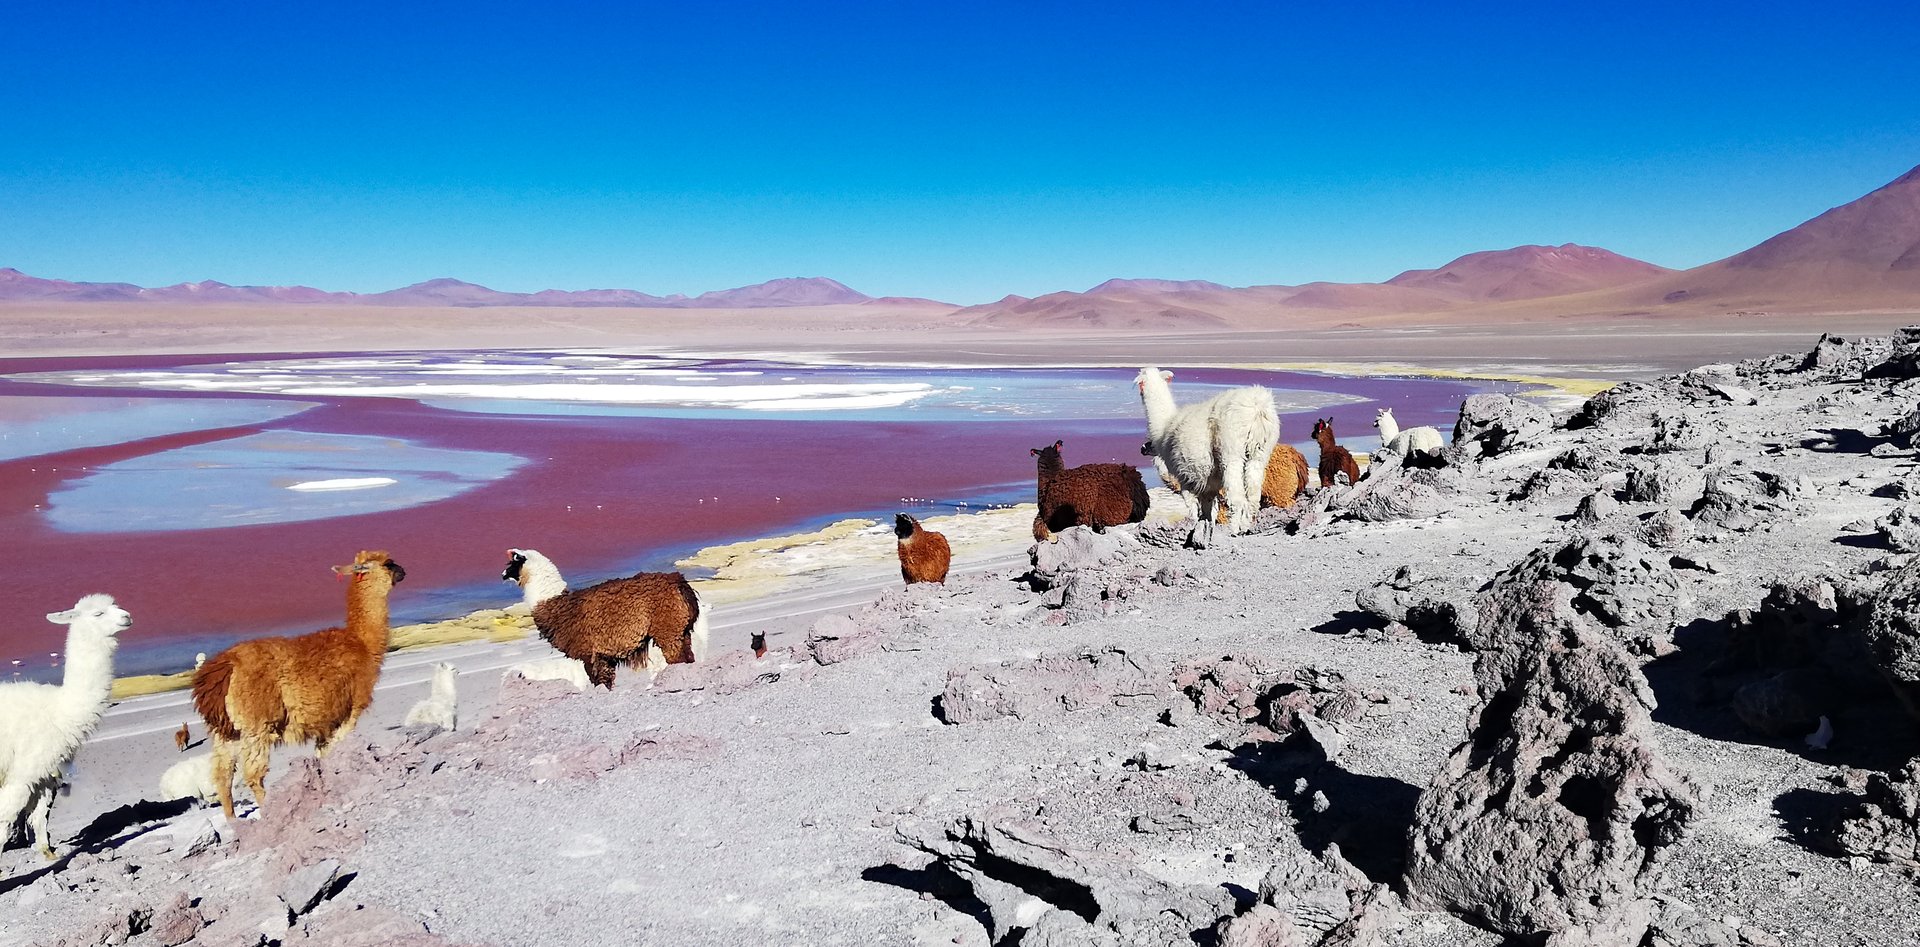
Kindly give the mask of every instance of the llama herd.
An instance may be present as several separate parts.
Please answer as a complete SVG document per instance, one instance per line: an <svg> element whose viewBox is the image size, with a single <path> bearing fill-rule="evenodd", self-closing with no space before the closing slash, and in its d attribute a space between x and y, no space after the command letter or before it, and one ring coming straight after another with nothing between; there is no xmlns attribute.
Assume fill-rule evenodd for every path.
<svg viewBox="0 0 1920 947"><path fill-rule="evenodd" d="M196 664L190 698L209 735L212 751L175 762L159 780L162 797L218 801L228 819L236 817L232 783L237 768L257 804L264 804L271 751L276 744L312 743L322 757L352 731L369 706L391 639L388 598L407 571L384 551L361 551L350 564L332 567L347 583L345 624L304 635L248 639ZM1247 532L1260 506L1292 504L1307 489L1308 461L1297 449L1279 442L1280 425L1272 392L1255 385L1231 389L1199 403L1178 406L1169 386L1173 373L1147 366L1134 378L1146 416L1147 437L1141 449L1195 522L1190 544L1204 548L1220 524L1232 535ZM500 580L517 584L541 637L559 653L507 669L522 677L612 688L618 666L648 670L707 658L710 610L679 572L643 573L572 590L550 558L532 549L511 549ZM69 626L62 684L0 683L0 844L8 840L22 817L38 851L53 858L46 822L65 770L110 704L113 650L131 618L108 595L92 594L47 620ZM1099 531L1145 520L1149 496L1139 468L1117 462L1065 467L1062 441L1029 450L1036 463L1038 510L1032 526L1037 542L1076 525ZM905 583L945 582L952 558L947 539L902 512L895 522L896 550ZM408 711L405 725L455 728L455 668L443 662L432 666L431 693ZM1314 425L1320 486L1360 479L1356 459L1335 441L1330 418ZM1381 408L1376 420L1384 449L1406 455L1437 450L1445 443L1433 428L1399 429L1390 409ZM176 748L187 749L187 727L175 733ZM756 633L752 650L765 654L765 637Z"/></svg>

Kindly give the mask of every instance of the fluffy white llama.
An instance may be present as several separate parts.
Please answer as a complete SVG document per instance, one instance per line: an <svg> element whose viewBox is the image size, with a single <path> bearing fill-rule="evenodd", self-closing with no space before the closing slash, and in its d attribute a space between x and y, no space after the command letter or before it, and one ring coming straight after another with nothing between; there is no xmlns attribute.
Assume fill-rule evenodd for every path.
<svg viewBox="0 0 1920 947"><path fill-rule="evenodd" d="M560 655L516 664L507 669L506 673L516 674L529 681L546 680L559 680L568 682L578 690L585 690L591 685L584 666L579 660Z"/></svg>
<svg viewBox="0 0 1920 947"><path fill-rule="evenodd" d="M97 725L108 704L113 677L112 664L118 634L130 626L130 616L106 594L91 594L80 599L71 610L47 614L48 621L69 625L63 683L59 686L26 682L0 683L0 752L0 842L10 835L22 812L28 812L27 826L39 851L51 860L53 853L48 836L47 821L63 768Z"/></svg>
<svg viewBox="0 0 1920 947"><path fill-rule="evenodd" d="M1179 494L1196 523L1193 541L1202 545L1213 528L1216 502L1223 496L1229 507L1229 532L1234 534L1245 533L1258 506L1268 461L1279 436L1279 423L1272 393L1257 385L1232 389L1201 403L1178 407L1167 384L1174 374L1146 366L1135 378L1146 414L1149 443L1163 477L1170 475L1186 489Z"/></svg>
<svg viewBox="0 0 1920 947"><path fill-rule="evenodd" d="M158 785L160 795L158 801L168 802L184 798L192 798L204 803L218 802L218 791L212 776L212 757L210 752L182 759L163 772Z"/></svg>
<svg viewBox="0 0 1920 947"><path fill-rule="evenodd" d="M404 726L431 725L450 731L456 730L456 667L448 662L434 663L430 696L419 701L409 710L404 722Z"/></svg>
<svg viewBox="0 0 1920 947"><path fill-rule="evenodd" d="M1375 425L1380 433L1383 449L1407 457L1416 451L1424 453L1438 453L1445 450L1445 441L1439 431L1429 426L1424 426L1402 429L1398 425L1391 408L1379 408L1376 413Z"/></svg>

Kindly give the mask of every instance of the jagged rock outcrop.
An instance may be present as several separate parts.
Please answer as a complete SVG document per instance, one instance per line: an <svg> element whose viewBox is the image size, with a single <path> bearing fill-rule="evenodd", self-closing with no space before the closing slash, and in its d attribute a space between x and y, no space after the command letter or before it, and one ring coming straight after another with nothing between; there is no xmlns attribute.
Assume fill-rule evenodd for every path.
<svg viewBox="0 0 1920 947"><path fill-rule="evenodd" d="M1268 871L1261 882L1258 900L1240 915L1222 920L1215 932L1222 947L1387 947L1389 935L1405 926L1404 913L1398 899L1386 886L1375 884L1342 858L1337 844L1332 846L1317 858L1304 852L1292 852Z"/></svg>
<svg viewBox="0 0 1920 947"><path fill-rule="evenodd" d="M1873 659L1910 713L1920 719L1920 559L1907 564L1891 575L1873 598L1866 626L1866 641Z"/></svg>
<svg viewBox="0 0 1920 947"><path fill-rule="evenodd" d="M1566 423L1567 430L1576 430L1603 425L1617 415L1624 407L1643 400L1649 392L1644 384L1628 381L1602 391L1589 398L1575 414Z"/></svg>
<svg viewBox="0 0 1920 947"><path fill-rule="evenodd" d="M1413 907L1450 910L1504 936L1532 940L1558 935L1563 943L1636 943L1648 922L1647 886L1664 849L1678 840L1694 817L1697 792L1685 778L1668 768L1657 750L1650 715L1655 704L1651 690L1630 657L1571 604L1576 591L1562 583L1533 581L1516 574L1499 583L1483 603L1478 637L1495 644L1476 659L1475 675L1481 701L1471 720L1468 740L1455 750L1417 804L1404 888Z"/></svg>
<svg viewBox="0 0 1920 947"><path fill-rule="evenodd" d="M1879 356L1864 370L1864 376L1873 378L1910 379L1920 376L1920 327L1908 326L1902 329L1900 335L1891 339L1862 340L1860 347L1863 351L1870 351Z"/></svg>
<svg viewBox="0 0 1920 947"><path fill-rule="evenodd" d="M1920 509L1912 504L1905 504L1876 519L1874 525L1876 531L1888 548L1896 552L1905 553L1920 551Z"/></svg>
<svg viewBox="0 0 1920 947"><path fill-rule="evenodd" d="M1026 720L1058 715L1087 708L1160 696L1165 669L1115 646L998 664L980 665L952 669L940 699L939 714L947 724L962 724L1008 717Z"/></svg>
<svg viewBox="0 0 1920 947"><path fill-rule="evenodd" d="M1705 447L1709 439L1708 433L1682 414L1662 414L1655 418L1654 433L1648 448L1654 452L1679 452Z"/></svg>
<svg viewBox="0 0 1920 947"><path fill-rule="evenodd" d="M1583 497L1576 507L1573 520L1580 525L1591 527L1597 525L1619 511L1619 505L1611 490L1602 489Z"/></svg>
<svg viewBox="0 0 1920 947"><path fill-rule="evenodd" d="M1915 758L1893 773L1875 773L1869 776L1862 795L1842 813L1837 822L1821 841L1837 852L1920 870L1920 758Z"/></svg>
<svg viewBox="0 0 1920 947"><path fill-rule="evenodd" d="M1551 428L1551 417L1545 409L1536 404L1507 395L1482 393L1470 396L1463 404L1453 432L1453 443L1464 448L1469 457L1489 457L1536 444Z"/></svg>
<svg viewBox="0 0 1920 947"><path fill-rule="evenodd" d="M1087 527L1074 527L1055 533L1053 541L1036 543L1029 551L1031 566L1029 580L1037 592L1054 588L1070 575L1108 565L1116 561L1139 544L1124 530L1110 529L1103 533Z"/></svg>
<svg viewBox="0 0 1920 947"><path fill-rule="evenodd" d="M1679 548L1693 539L1696 534L1692 521L1676 510L1670 508L1657 511L1642 522L1638 531L1639 538L1652 548L1666 550Z"/></svg>
<svg viewBox="0 0 1920 947"><path fill-rule="evenodd" d="M1333 501L1333 507L1347 517L1368 522L1426 518L1441 515L1459 501L1460 471L1446 467L1407 467L1397 455L1378 455L1369 466L1365 477L1360 483L1338 494Z"/></svg>
<svg viewBox="0 0 1920 947"><path fill-rule="evenodd" d="M911 820L896 826L898 840L920 851L967 884L988 910L993 943L1004 943L1024 931L1018 943L1065 946L1072 944L1150 945L1190 942L1192 933L1209 928L1233 907L1232 896L1217 886L1178 886L1159 880L1120 857L1077 849L1050 837L1041 826L1027 821L1011 810L995 809L940 824Z"/></svg>
<svg viewBox="0 0 1920 947"><path fill-rule="evenodd" d="M1580 534L1562 543L1538 547L1495 578L1495 589L1508 584L1545 581L1566 583L1572 590L1571 605L1603 627L1614 630L1631 649L1640 653L1658 653L1669 639L1676 612L1690 601L1688 595L1675 576L1667 557L1661 556L1639 540L1629 537ZM1498 646L1484 637L1487 627L1484 616L1469 639L1476 651Z"/></svg>

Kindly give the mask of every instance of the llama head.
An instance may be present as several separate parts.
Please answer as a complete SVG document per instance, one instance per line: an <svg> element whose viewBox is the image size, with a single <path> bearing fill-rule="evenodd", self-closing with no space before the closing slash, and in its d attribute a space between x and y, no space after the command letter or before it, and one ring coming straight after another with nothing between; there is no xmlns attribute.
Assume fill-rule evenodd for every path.
<svg viewBox="0 0 1920 947"><path fill-rule="evenodd" d="M1030 456L1039 458L1043 461L1058 463L1060 459L1061 450L1064 444L1063 440L1057 440L1051 445L1044 447L1030 449Z"/></svg>
<svg viewBox="0 0 1920 947"><path fill-rule="evenodd" d="M361 550L352 564L331 567L337 576L350 579L357 584L369 582L383 585L386 590L404 580L407 571L384 551Z"/></svg>
<svg viewBox="0 0 1920 947"><path fill-rule="evenodd" d="M1383 422L1390 423L1394 421L1392 409L1384 407L1376 410L1376 419L1373 425L1377 428L1382 428Z"/></svg>
<svg viewBox="0 0 1920 947"><path fill-rule="evenodd" d="M1148 366L1141 369L1136 376L1136 386L1142 395L1145 395L1147 384L1157 378L1159 384L1164 384L1174 377L1173 373Z"/></svg>
<svg viewBox="0 0 1920 947"><path fill-rule="evenodd" d="M912 536L919 527L918 521L913 517L905 513L897 513L894 531L899 539L906 539Z"/></svg>
<svg viewBox="0 0 1920 947"><path fill-rule="evenodd" d="M567 587L556 566L544 555L533 549L508 549L509 560L501 575L502 581L514 581L522 590L529 605L535 604L566 591Z"/></svg>
<svg viewBox="0 0 1920 947"><path fill-rule="evenodd" d="M1316 419L1313 427L1310 433L1311 437L1317 440L1320 438L1323 432L1331 433L1331 419Z"/></svg>
<svg viewBox="0 0 1920 947"><path fill-rule="evenodd" d="M84 596L70 609L47 614L47 620L53 623L79 626L112 636L130 627L131 621L129 614L117 605L110 595L97 593Z"/></svg>
<svg viewBox="0 0 1920 947"><path fill-rule="evenodd" d="M1146 439L1140 449L1141 456L1151 456L1156 454L1152 439Z"/></svg>

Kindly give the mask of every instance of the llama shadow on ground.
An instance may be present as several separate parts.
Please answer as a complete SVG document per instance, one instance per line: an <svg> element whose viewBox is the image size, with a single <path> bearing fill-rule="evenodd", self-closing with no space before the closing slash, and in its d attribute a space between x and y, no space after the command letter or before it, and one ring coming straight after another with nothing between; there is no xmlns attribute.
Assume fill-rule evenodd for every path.
<svg viewBox="0 0 1920 947"><path fill-rule="evenodd" d="M96 854L118 848L160 827L167 821L191 810L195 803L191 798L166 802L141 801L111 810L102 814L65 843L57 857L36 870L0 880L0 895L34 883L41 878L63 871L74 857L81 854ZM24 837L18 844L8 845L6 849L26 847Z"/></svg>
<svg viewBox="0 0 1920 947"><path fill-rule="evenodd" d="M1783 831L1783 838L1811 852L1838 858L1846 855L1835 850L1831 840L1831 832L1856 797L1842 792L1831 792L1807 788L1795 788L1776 797L1772 806Z"/></svg>
<svg viewBox="0 0 1920 947"><path fill-rule="evenodd" d="M1739 686L1773 676L1782 668L1754 668L1708 672L1711 664L1725 650L1729 624L1726 619L1699 618L1676 629L1674 637L1678 650L1647 663L1642 670L1658 701L1651 718L1656 722L1721 742L1780 748L1816 763L1879 769L1896 768L1911 755L1903 750L1915 736L1890 689L1883 694L1849 694L1850 702L1837 701L1827 715L1836 733L1828 749L1816 750L1806 745L1803 734L1776 738L1756 732L1743 723L1731 707L1731 696Z"/></svg>
<svg viewBox="0 0 1920 947"><path fill-rule="evenodd" d="M1247 743L1235 748L1226 763L1262 784L1288 804L1303 845L1317 855L1336 843L1343 857L1375 882L1397 887L1404 872L1408 841L1420 788L1399 779L1352 772L1326 759L1316 750L1298 747L1299 739L1282 743ZM1314 794L1324 794L1328 804L1325 812L1314 812ZM1295 792L1295 783L1305 778L1305 792Z"/></svg>
<svg viewBox="0 0 1920 947"><path fill-rule="evenodd" d="M1816 429L1815 433L1827 435L1826 437L1804 438L1798 443L1802 449L1827 453L1868 453L1877 445L1888 442L1885 438L1871 435L1856 429L1840 428Z"/></svg>

